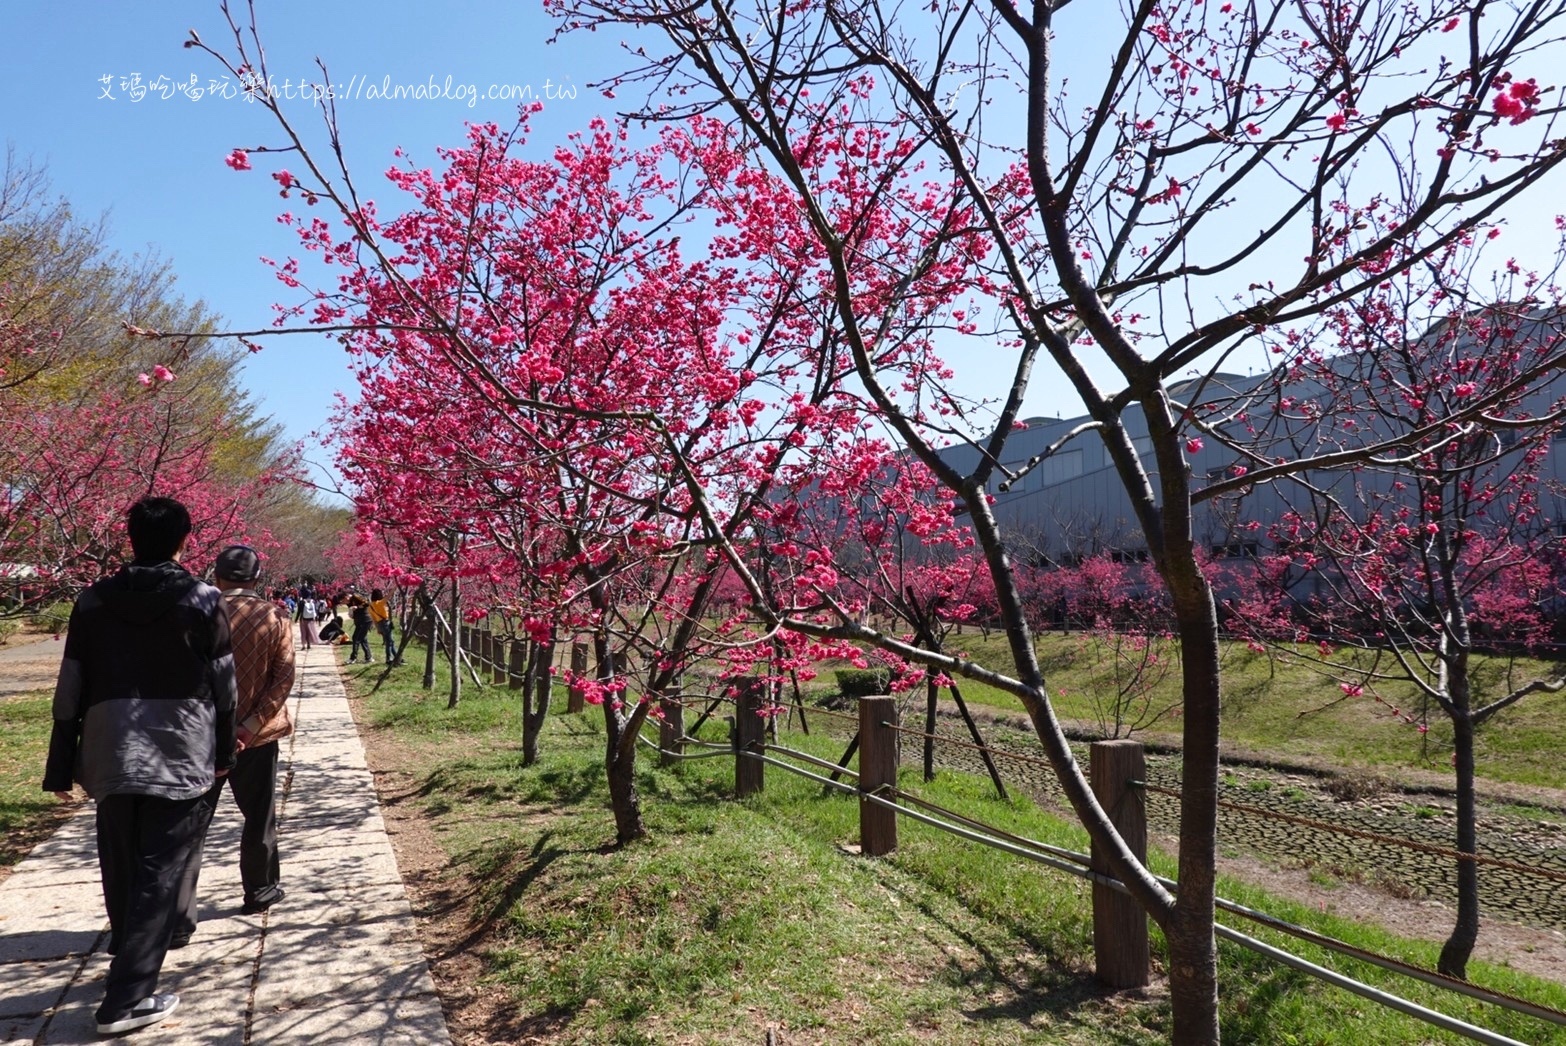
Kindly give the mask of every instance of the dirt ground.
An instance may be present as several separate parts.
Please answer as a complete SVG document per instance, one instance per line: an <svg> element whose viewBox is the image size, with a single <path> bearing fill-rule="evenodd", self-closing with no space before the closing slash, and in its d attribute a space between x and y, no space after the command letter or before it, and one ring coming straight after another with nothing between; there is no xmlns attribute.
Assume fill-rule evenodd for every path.
<svg viewBox="0 0 1566 1046"><path fill-rule="evenodd" d="M1252 858L1228 857L1219 859L1219 871L1272 893L1360 923L1377 925L1400 937L1443 942L1451 929L1456 912L1439 901L1402 899L1383 889L1345 881L1326 887L1314 882L1307 871L1283 869ZM1483 920L1473 958L1501 965L1566 985L1566 935L1557 930L1539 929L1491 918ZM1157 839L1156 844L1174 850L1174 839ZM1234 921L1236 927L1245 933L1245 923Z"/></svg>
<svg viewBox="0 0 1566 1046"><path fill-rule="evenodd" d="M420 781L398 767L409 765L393 739L365 725L359 701L352 701L389 832L418 922L424 949L443 1000L450 1029L458 1046L501 1046L505 1044L544 1044L554 1041L547 1023L519 1022L505 989L481 983L483 962L474 948L485 929L470 922L468 898L474 885L446 873L446 856L416 802ZM1346 881L1327 887L1312 881L1306 871L1280 868L1259 860L1233 857L1220 860L1220 870L1282 896L1338 915L1381 926L1400 936L1441 942L1451 924L1452 912L1439 902L1403 900L1376 888ZM1486 919L1474 957L1566 984L1566 934ZM1154 844L1173 849L1173 839L1154 839Z"/></svg>
<svg viewBox="0 0 1566 1046"><path fill-rule="evenodd" d="M386 733L366 726L361 701L349 698L376 785L383 816L416 918L424 952L439 992L454 1046L533 1046L550 1042L549 1029L519 1020L507 989L482 983L484 963L474 946L485 928L472 923L470 897L475 885L447 872L447 857L417 803L421 783L416 776L398 768L409 764L399 745Z"/></svg>

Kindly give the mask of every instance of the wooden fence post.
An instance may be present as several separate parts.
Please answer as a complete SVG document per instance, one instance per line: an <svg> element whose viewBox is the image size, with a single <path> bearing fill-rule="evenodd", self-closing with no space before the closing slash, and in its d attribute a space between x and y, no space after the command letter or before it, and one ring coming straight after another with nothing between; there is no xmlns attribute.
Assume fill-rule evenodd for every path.
<svg viewBox="0 0 1566 1046"><path fill-rule="evenodd" d="M571 672L578 678L586 674L589 657L588 644L578 641L572 643L570 659ZM567 712L572 713L582 713L585 708L585 695L580 685L574 684L568 687L568 699Z"/></svg>
<svg viewBox="0 0 1566 1046"><path fill-rule="evenodd" d="M487 625L483 626L475 626L477 645L477 663L475 667L478 671L481 679L488 674L488 667L492 659L492 645L493 637Z"/></svg>
<svg viewBox="0 0 1566 1046"><path fill-rule="evenodd" d="M672 685L660 704L662 719L660 723L659 740L660 752L659 763L660 767L668 767L680 761L679 757L683 752L683 743L680 739L684 736L684 710L681 689L677 684Z"/></svg>
<svg viewBox="0 0 1566 1046"><path fill-rule="evenodd" d="M861 853L868 856L880 856L894 851L897 846L897 813L870 800L864 797L885 787L896 788L899 759L898 709L895 698L888 696L860 697L859 758L859 799Z"/></svg>
<svg viewBox="0 0 1566 1046"><path fill-rule="evenodd" d="M527 664L527 644L514 639L510 645L507 675L507 681L509 689L518 690L523 687Z"/></svg>
<svg viewBox="0 0 1566 1046"><path fill-rule="evenodd" d="M1149 943L1146 914L1130 896L1105 885L1093 884L1094 940L1097 978L1114 989L1145 987L1150 981ZM1143 744L1133 740L1121 739L1093 743L1090 747L1090 780L1095 796L1136 858L1145 861L1147 830L1144 792L1130 783L1146 780ZM1092 847L1091 864L1095 872L1112 874L1097 844Z"/></svg>
<svg viewBox="0 0 1566 1046"><path fill-rule="evenodd" d="M423 689L432 690L434 683L434 671L437 651L440 638L437 628L437 617L434 609L433 602L429 602L426 621L427 631L425 638L427 642L424 671L421 683Z"/></svg>
<svg viewBox="0 0 1566 1046"><path fill-rule="evenodd" d="M507 684L508 679L508 671L507 650L508 646L520 646L513 637L496 634L492 636L491 654L492 682L497 685Z"/></svg>
<svg viewBox="0 0 1566 1046"><path fill-rule="evenodd" d="M742 798L763 791L764 763L744 754L748 752L760 755L765 749L766 720L761 713L767 687L762 679L741 681L737 694L734 737L735 764L735 791L737 797Z"/></svg>

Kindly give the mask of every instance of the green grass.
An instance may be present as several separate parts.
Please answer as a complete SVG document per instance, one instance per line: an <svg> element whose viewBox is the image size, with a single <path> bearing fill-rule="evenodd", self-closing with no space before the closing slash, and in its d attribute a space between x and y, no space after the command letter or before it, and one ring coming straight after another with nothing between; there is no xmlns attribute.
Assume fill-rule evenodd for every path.
<svg viewBox="0 0 1566 1046"><path fill-rule="evenodd" d="M1154 1043L1168 1040L1168 1002L1160 993L1105 995L1091 978L1091 911L1082 881L903 820L896 854L872 861L846 851L857 838L857 803L769 766L765 792L742 803L731 799L733 764L726 756L658 770L643 749L637 781L651 838L615 849L603 770L601 711L550 717L538 766L520 766L515 695L501 688L468 689L458 709L446 710L443 679L431 695L417 688L418 673L396 673L371 694L379 669L351 672L351 685L367 695L370 723L394 738L421 786L422 810L451 860L450 874L470 883L474 940L492 982L510 990L517 1012L503 1032L516 1041L539 1035L560 1043L757 1043L775 1026L783 1042L872 1042L881 1044ZM1226 1043L1407 1043L1460 1041L1231 945L1221 946ZM1082 851L1083 832L1022 800L1000 803L977 778L944 773L931 786L906 773L902 785L944 806L1039 841ZM1316 961L1529 1042L1566 1044L1566 1032L1462 1000L1240 924L1240 929ZM1221 895L1377 951L1433 967L1436 945L1398 940L1224 880ZM1477 982L1566 1009L1566 990L1475 961L1470 974ZM783 743L834 760L840 740L789 734ZM1172 875L1170 860L1156 855L1155 869Z"/></svg>
<svg viewBox="0 0 1566 1046"><path fill-rule="evenodd" d="M1531 819L1541 823L1556 825L1566 824L1566 813L1558 809L1549 809L1527 804L1496 804L1496 811L1507 816Z"/></svg>
<svg viewBox="0 0 1566 1046"><path fill-rule="evenodd" d="M1254 653L1239 643L1224 643L1222 650L1223 733L1226 746L1286 761L1328 763L1338 767L1388 770L1415 768L1447 773L1450 769L1451 729L1439 710L1431 709L1427 737L1367 697L1345 699L1334 679L1285 652ZM1476 751L1480 776L1493 781L1566 788L1558 754L1561 723L1566 720L1566 691L1552 694L1534 694L1498 715L1479 730ZM1102 732L1110 717L1103 695L1118 691L1112 659L1089 636L1049 633L1039 636L1037 646L1052 704L1061 720L1087 732ZM1539 659L1478 658L1474 674L1476 702L1492 701L1520 681L1566 674L1566 665ZM1159 652L1170 666L1147 698L1147 708L1164 716L1136 734L1144 739L1177 743L1180 720L1167 713L1180 705L1178 651L1172 642ZM1013 671L1003 635L984 636L970 629L949 638L946 648L1010 675ZM1011 694L972 680L959 681L966 702L1004 712L1022 713L1022 703ZM1420 700L1410 684L1381 684L1381 696L1402 711L1418 710ZM1333 658L1344 665L1363 663L1363 652L1338 651ZM830 672L824 672L814 685L818 694L831 691Z"/></svg>
<svg viewBox="0 0 1566 1046"><path fill-rule="evenodd" d="M21 860L35 843L53 829L68 808L41 789L50 732L52 727L51 698L45 693L0 700L0 770L0 868L13 865Z"/></svg>

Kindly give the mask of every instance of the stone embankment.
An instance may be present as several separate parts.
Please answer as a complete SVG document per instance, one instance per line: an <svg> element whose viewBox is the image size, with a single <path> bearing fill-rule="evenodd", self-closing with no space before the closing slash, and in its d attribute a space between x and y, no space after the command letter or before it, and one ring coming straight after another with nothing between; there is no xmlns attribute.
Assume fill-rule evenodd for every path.
<svg viewBox="0 0 1566 1046"><path fill-rule="evenodd" d="M1453 856L1401 846L1394 840L1407 840L1438 850L1450 850L1455 841L1455 802L1447 795L1405 790L1375 778L1326 776L1310 772L1250 764L1227 767L1221 784L1220 847L1226 853L1253 855L1329 877L1365 883L1404 898L1428 898L1455 905L1456 865ZM1543 928L1566 930L1566 810L1482 799L1480 803L1479 853L1506 864L1480 866L1481 905L1487 916ZM1178 755L1148 753L1149 831L1171 837L1178 832L1178 799L1180 764ZM1003 779L1024 788L1046 804L1065 809L1066 802L1050 768L1032 762L998 760ZM1031 735L994 722L983 727L991 747L1038 756L1038 745ZM980 775L987 773L977 752L952 745L937 745L937 765ZM967 739L960 720L943 721L940 734ZM905 763L921 758L905 748ZM1085 745L1077 754L1084 767L1087 762ZM919 738L905 738L905 744L923 744Z"/></svg>

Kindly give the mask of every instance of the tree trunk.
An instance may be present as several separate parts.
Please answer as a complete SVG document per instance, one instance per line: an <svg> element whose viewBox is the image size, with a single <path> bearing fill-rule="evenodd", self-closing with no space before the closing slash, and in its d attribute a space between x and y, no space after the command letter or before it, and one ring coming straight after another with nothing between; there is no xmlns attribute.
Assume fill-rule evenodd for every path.
<svg viewBox="0 0 1566 1046"><path fill-rule="evenodd" d="M588 666L588 653L587 644L573 641L571 649L570 669L572 673L579 677L585 674ZM574 714L583 713L585 706L582 687L578 684L571 684L568 690L568 712Z"/></svg>
<svg viewBox="0 0 1566 1046"><path fill-rule="evenodd" d="M1007 800L1009 796L1000 773L984 739L962 695L961 690L954 678L949 685L953 701L956 705L984 764L1000 799Z"/></svg>
<svg viewBox="0 0 1566 1046"><path fill-rule="evenodd" d="M450 656L451 672L448 708L455 708L459 705L461 688L461 666L462 646L460 637L462 630L459 626L461 602L460 597L460 582L454 573L452 580L451 610L449 627L450 635Z"/></svg>
<svg viewBox="0 0 1566 1046"><path fill-rule="evenodd" d="M1004 624L1004 637L1026 691L1019 693L1041 744L1076 815L1128 891L1167 934L1176 914L1176 899L1152 875L1118 833L1109 814L1100 807L1047 696L1048 691L1005 546L983 490L970 480L962 489L974 531L994 581L1000 619ZM1187 631L1202 636L1200 608L1205 600L1209 656L1192 660L1206 665L1210 679L1210 696L1191 698L1192 706L1209 708L1216 719L1217 692L1216 617L1210 594L1195 563L1187 530L1181 582L1182 591L1196 594L1180 600L1173 580L1166 579L1177 605L1187 608L1181 622L1196 622ZM1205 848L1209 865L1205 877L1208 884L1207 911L1213 911L1211 891L1216 813L1212 811ZM1216 796L1216 721L1212 726L1208 797ZM1212 997L1216 998L1216 963L1207 967ZM1216 1005L1214 1001L1210 1024L1216 1044ZM1156 514L1149 512L1147 530L1156 532Z"/></svg>
<svg viewBox="0 0 1566 1046"><path fill-rule="evenodd" d="M1454 739L1457 832L1456 847L1461 854L1477 855L1474 726L1464 700L1458 714L1452 716ZM1478 870L1476 861L1459 859L1457 863L1457 915L1455 927L1441 950L1438 962L1439 973L1466 980L1466 965L1477 940L1479 925Z"/></svg>
<svg viewBox="0 0 1566 1046"><path fill-rule="evenodd" d="M1216 1046L1220 1041L1216 979L1216 945L1211 923L1190 922L1190 913L1178 910L1165 931L1169 957L1168 977L1171 997L1172 1029L1170 1041L1175 1046Z"/></svg>
<svg viewBox="0 0 1566 1046"><path fill-rule="evenodd" d="M780 667L785 660L786 648L780 637L773 640L773 659L769 672L775 677L770 690L770 700L775 709L786 708L785 693L786 682ZM777 713L767 716L767 738L773 745L778 743L778 722L780 717Z"/></svg>
<svg viewBox="0 0 1566 1046"><path fill-rule="evenodd" d="M1172 1042L1178 1045L1219 1043L1216 936L1214 931L1216 835L1219 768L1220 684L1218 625L1211 591L1187 544L1166 568L1180 636L1183 674L1183 759L1180 814L1179 884L1172 918L1164 929L1170 953L1169 976L1173 1022Z"/></svg>
<svg viewBox="0 0 1566 1046"><path fill-rule="evenodd" d="M933 781L935 776L934 763L934 735L936 731L939 687L935 684L933 674L927 682L927 702L925 722L925 735L923 749L923 775L926 782Z"/></svg>
<svg viewBox="0 0 1566 1046"><path fill-rule="evenodd" d="M603 702L607 738L606 749L606 761L611 807L616 825L616 840L620 846L648 835L640 813L640 798L635 786L635 740L629 735L633 722L639 730L639 718L625 719L609 699ZM621 743L629 738L630 744Z"/></svg>
<svg viewBox="0 0 1566 1046"><path fill-rule="evenodd" d="M624 717L611 695L605 694L602 704L606 729L606 767L612 812L615 820L617 844L624 845L647 834L640 810L640 798L635 786L636 730L640 730L641 714ZM608 637L601 631L594 636L599 682L607 684L615 677L615 661Z"/></svg>
<svg viewBox="0 0 1566 1046"><path fill-rule="evenodd" d="M798 714L802 733L809 736L809 730L803 695L799 683L798 672L792 667L789 671L793 694L793 704L790 714L790 721L795 710Z"/></svg>
<svg viewBox="0 0 1566 1046"><path fill-rule="evenodd" d="M551 698L552 678L550 673L553 657L553 643L530 643L530 654L524 686L523 720L523 766L531 766L537 762L540 735L547 716Z"/></svg>
<svg viewBox="0 0 1566 1046"><path fill-rule="evenodd" d="M426 596L427 605L426 609L427 637L424 670L422 680L422 690L433 690L435 671L436 652L439 638L438 627L438 620L433 599Z"/></svg>

